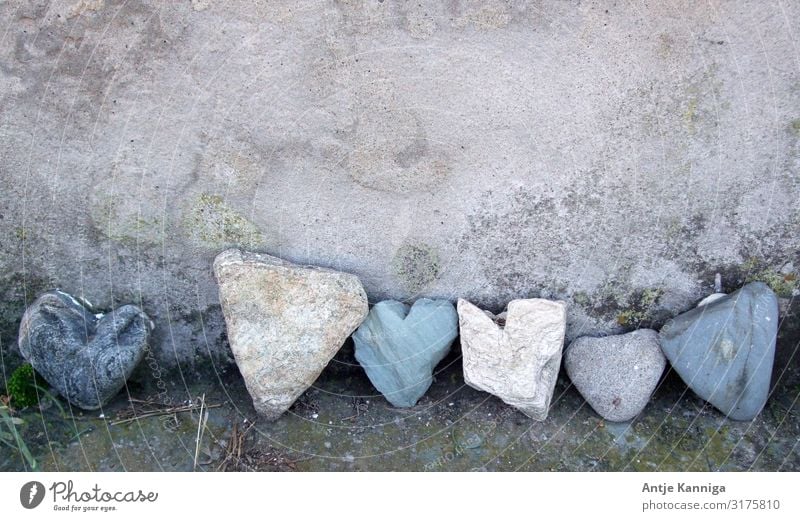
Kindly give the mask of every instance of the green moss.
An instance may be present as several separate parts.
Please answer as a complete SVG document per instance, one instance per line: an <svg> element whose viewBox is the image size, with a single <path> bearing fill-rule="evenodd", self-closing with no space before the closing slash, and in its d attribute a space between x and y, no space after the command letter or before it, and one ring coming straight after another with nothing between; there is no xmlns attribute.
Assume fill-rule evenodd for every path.
<svg viewBox="0 0 800 521"><path fill-rule="evenodd" d="M587 307L591 302L589 297L586 292L581 291L573 294L573 301L579 306L583 307Z"/></svg>
<svg viewBox="0 0 800 521"><path fill-rule="evenodd" d="M617 316L617 323L622 326L634 328L647 321L652 320L655 307L663 294L663 289L657 288L647 288L636 293L631 297L629 307L621 311Z"/></svg>
<svg viewBox="0 0 800 521"><path fill-rule="evenodd" d="M397 251L392 262L392 269L394 274L401 282L404 288L413 292L419 291L438 278L441 269L438 255L434 249L425 243L409 243L401 246Z"/></svg>
<svg viewBox="0 0 800 521"><path fill-rule="evenodd" d="M788 274L783 274L772 271L764 271L754 276L753 280L761 281L767 284L779 297L788 298L792 297L793 293L798 287L798 283L796 275L792 273Z"/></svg>
<svg viewBox="0 0 800 521"><path fill-rule="evenodd" d="M786 298L791 298L795 290L800 289L800 283L798 283L797 275L793 272L787 273L781 273L773 268L764 266L763 263L756 258L751 258L741 267L745 272L745 283L758 281L763 282L769 286L779 297Z"/></svg>
<svg viewBox="0 0 800 521"><path fill-rule="evenodd" d="M707 440L704 449L705 454L710 464L712 463L718 466L730 459L736 445L731 439L731 435L727 426L721 426L718 430L708 426L705 430Z"/></svg>
<svg viewBox="0 0 800 521"><path fill-rule="evenodd" d="M794 119L790 124L790 126L791 130L797 134L800 134L800 119Z"/></svg>
<svg viewBox="0 0 800 521"><path fill-rule="evenodd" d="M26 363L18 367L12 374L8 381L8 392L11 398L12 405L18 408L23 408L37 405L39 401L38 393L36 387L38 383L37 376L32 366Z"/></svg>
<svg viewBox="0 0 800 521"><path fill-rule="evenodd" d="M641 295L641 304L645 306L649 307L657 303L663 294L663 289L656 289L648 288L643 291Z"/></svg>
<svg viewBox="0 0 800 521"><path fill-rule="evenodd" d="M203 193L198 198L186 222L192 236L197 240L209 246L216 248L227 246L239 246L247 248L256 248L264 244L264 237L256 226L227 205L221 196Z"/></svg>
<svg viewBox="0 0 800 521"><path fill-rule="evenodd" d="M39 294L52 287L51 283L30 273L12 273L0 279L0 347L5 365L13 367L22 361L16 351L7 348L11 343L15 342L18 334L20 321L27 305L31 303ZM5 388L6 382L2 372L0 372L0 390Z"/></svg>
<svg viewBox="0 0 800 521"><path fill-rule="evenodd" d="M730 455L735 445L725 427L718 429L714 426L703 426L695 419L674 416L646 415L641 417L625 435L624 439L619 439L616 433L610 431L607 425L603 430L607 437L598 439L595 447L580 447L589 454L598 453L603 455L602 469L617 471L627 470L644 471L700 471L717 470L721 465L730 463Z"/></svg>
<svg viewBox="0 0 800 521"><path fill-rule="evenodd" d="M634 322L639 321L637 312L630 310L626 310L621 312L617 315L617 323L622 326L626 327L634 325Z"/></svg>

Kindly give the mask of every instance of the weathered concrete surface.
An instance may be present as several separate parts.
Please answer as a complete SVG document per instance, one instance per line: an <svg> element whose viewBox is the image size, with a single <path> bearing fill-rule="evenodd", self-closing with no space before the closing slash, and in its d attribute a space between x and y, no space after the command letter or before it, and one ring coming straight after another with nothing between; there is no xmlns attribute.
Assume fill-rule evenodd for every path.
<svg viewBox="0 0 800 521"><path fill-rule="evenodd" d="M629 7L607 2L310 2L170 1L0 1L0 343L11 346L23 310L39 290L56 286L108 309L126 301L139 305L157 322L154 340L159 364L190 370L196 360L230 361L210 263L217 253L232 245L358 274L372 300L421 296L468 300L499 311L512 298L545 297L570 302L569 338L665 320L710 292L714 272L721 271L726 292L747 278L769 279L790 293L798 287L781 269L790 261L800 267L798 152L800 144L799 4L733 1L718 4L686 0Z"/></svg>

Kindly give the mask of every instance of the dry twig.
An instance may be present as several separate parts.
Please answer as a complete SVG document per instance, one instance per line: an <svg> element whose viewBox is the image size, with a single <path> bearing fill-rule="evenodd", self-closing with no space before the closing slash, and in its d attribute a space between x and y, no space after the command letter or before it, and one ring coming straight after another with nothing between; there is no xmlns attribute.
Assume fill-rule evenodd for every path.
<svg viewBox="0 0 800 521"><path fill-rule="evenodd" d="M131 404L130 408L123 410L117 415L117 419L110 423L110 425L119 425L128 423L142 419L151 417L176 414L176 413L193 411L202 408L206 410L208 409L220 407L222 404L214 404L194 403L176 406L146 400L130 399Z"/></svg>
<svg viewBox="0 0 800 521"><path fill-rule="evenodd" d="M201 441L205 426L208 416L208 412L205 406L205 393L201 396L200 404L199 419L198 424L198 428L196 438L196 446L193 465L193 470L196 470L199 451Z"/></svg>
<svg viewBox="0 0 800 521"><path fill-rule="evenodd" d="M245 429L241 430L238 424L234 424L227 442L225 456L217 467L216 471L291 471L296 470L296 463L302 460L292 460L288 458L279 450L272 448L264 450L256 448L246 449L247 437L254 424L249 423Z"/></svg>

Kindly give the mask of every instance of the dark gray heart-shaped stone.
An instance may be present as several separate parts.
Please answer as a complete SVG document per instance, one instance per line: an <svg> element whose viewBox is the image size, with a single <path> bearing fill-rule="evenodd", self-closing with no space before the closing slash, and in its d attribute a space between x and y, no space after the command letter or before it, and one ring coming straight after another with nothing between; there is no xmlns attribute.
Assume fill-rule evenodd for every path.
<svg viewBox="0 0 800 521"><path fill-rule="evenodd" d="M412 407L431 385L433 369L447 354L458 332L458 317L453 304L445 300L419 299L412 307L394 300L383 301L374 306L366 319L353 335L355 346L355 357L364 368L372 384L396 407Z"/></svg>
<svg viewBox="0 0 800 521"><path fill-rule="evenodd" d="M665 324L660 333L662 349L676 371L695 393L734 420L751 420L761 411L767 400L775 351L779 309L776 296L765 283L753 282L733 293L679 315Z"/></svg>
<svg viewBox="0 0 800 521"><path fill-rule="evenodd" d="M73 297L61 291L51 291L42 295L26 310L21 323L19 337L19 347L22 354L45 380L72 404L87 410L97 409L104 405L119 392L136 366L143 357L151 328L151 322L147 315L137 307L130 305L123 306L105 315L94 315Z"/></svg>

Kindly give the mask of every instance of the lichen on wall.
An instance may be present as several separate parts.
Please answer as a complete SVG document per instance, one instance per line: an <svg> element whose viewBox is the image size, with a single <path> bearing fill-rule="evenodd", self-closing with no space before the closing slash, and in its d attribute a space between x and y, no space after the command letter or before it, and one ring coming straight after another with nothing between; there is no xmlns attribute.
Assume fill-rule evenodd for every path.
<svg viewBox="0 0 800 521"><path fill-rule="evenodd" d="M439 257L435 249L424 242L406 242L398 248L392 261L392 271L399 281L402 287L413 295L423 290L427 286L438 278L442 269Z"/></svg>
<svg viewBox="0 0 800 521"><path fill-rule="evenodd" d="M258 227L229 206L220 195L202 193L195 200L185 220L184 225L187 232L192 239L211 249L219 249L229 246L238 246L251 249L257 249L264 244L264 237Z"/></svg>

